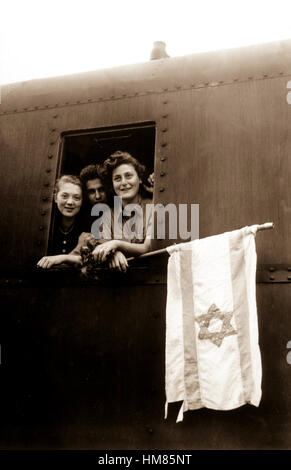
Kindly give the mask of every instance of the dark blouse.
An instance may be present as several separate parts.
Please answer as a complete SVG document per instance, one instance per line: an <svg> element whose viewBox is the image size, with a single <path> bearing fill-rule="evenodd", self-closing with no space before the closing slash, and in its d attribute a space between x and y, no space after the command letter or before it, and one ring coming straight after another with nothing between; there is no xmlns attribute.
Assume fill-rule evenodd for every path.
<svg viewBox="0 0 291 470"><path fill-rule="evenodd" d="M61 217L57 215L55 222L52 236L48 252L49 255L68 254L75 248L78 243L79 236L82 231L80 222L77 218L70 230L66 234L63 230L61 226Z"/></svg>

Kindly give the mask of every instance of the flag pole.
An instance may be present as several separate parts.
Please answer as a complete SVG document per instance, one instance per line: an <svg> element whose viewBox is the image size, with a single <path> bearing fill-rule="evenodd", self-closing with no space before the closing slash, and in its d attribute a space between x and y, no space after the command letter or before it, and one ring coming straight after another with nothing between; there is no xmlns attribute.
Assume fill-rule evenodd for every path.
<svg viewBox="0 0 291 470"><path fill-rule="evenodd" d="M138 259L142 259L150 257L157 255L168 253L167 250L167 248L162 248L164 249L161 249L146 253L136 257L133 257L127 258L128 263L130 261L132 261ZM274 228L274 223L272 222L266 222L268 223L261 224L257 226L257 231L272 229Z"/></svg>
<svg viewBox="0 0 291 470"><path fill-rule="evenodd" d="M273 229L274 227L274 223L272 222L268 222L260 225L259 224L257 228L258 232L260 230Z"/></svg>

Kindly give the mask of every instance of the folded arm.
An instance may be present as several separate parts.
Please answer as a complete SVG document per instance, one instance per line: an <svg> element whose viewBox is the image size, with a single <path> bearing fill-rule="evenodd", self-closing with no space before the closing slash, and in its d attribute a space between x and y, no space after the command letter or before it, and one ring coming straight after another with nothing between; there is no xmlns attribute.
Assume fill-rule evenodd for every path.
<svg viewBox="0 0 291 470"><path fill-rule="evenodd" d="M150 251L151 245L151 239L147 239L141 244L135 243L131 243L126 241L120 240L113 240L107 241L102 244L97 246L92 252L93 256L97 263L101 263L105 261L108 257L110 255L118 251L122 252L124 255L133 256L138 256L147 252Z"/></svg>

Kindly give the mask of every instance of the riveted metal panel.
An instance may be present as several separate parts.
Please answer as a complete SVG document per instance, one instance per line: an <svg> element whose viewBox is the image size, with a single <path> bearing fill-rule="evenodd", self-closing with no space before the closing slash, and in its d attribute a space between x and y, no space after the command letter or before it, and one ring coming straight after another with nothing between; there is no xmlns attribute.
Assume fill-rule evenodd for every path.
<svg viewBox="0 0 291 470"><path fill-rule="evenodd" d="M35 264L35 255L46 246L48 225L52 203L52 197L57 160L58 144L57 138L51 128L47 112L38 111L33 114L26 113L25 117L17 114L6 116L1 122L1 232L1 266L10 269L26 266L27 268Z"/></svg>
<svg viewBox="0 0 291 470"><path fill-rule="evenodd" d="M226 87L211 88L207 87L199 90L185 91L164 95L167 109L167 131L165 135L166 145L163 149L163 154L167 159L160 163L167 175L159 179L165 189L160 198L161 202L188 203L198 203L200 211L200 237L209 236L249 225L270 221L275 222L275 230L267 233L259 233L257 239L259 263L291 263L290 243L291 229L289 213L291 204L289 187L291 160L291 106L287 104L286 77L255 82L235 83Z"/></svg>

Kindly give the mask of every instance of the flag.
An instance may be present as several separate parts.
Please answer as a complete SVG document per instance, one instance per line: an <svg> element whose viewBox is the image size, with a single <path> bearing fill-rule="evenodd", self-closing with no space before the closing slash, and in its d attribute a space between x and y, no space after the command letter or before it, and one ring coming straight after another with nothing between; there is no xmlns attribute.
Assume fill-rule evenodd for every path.
<svg viewBox="0 0 291 470"><path fill-rule="evenodd" d="M167 307L166 308L166 415L168 403L183 401L182 405L176 422L183 421L183 412L204 407L216 410L228 410L237 408L247 403L258 406L261 398L261 360L258 342L258 331L256 301L256 259L255 236L258 225L170 247L169 247Z"/></svg>

